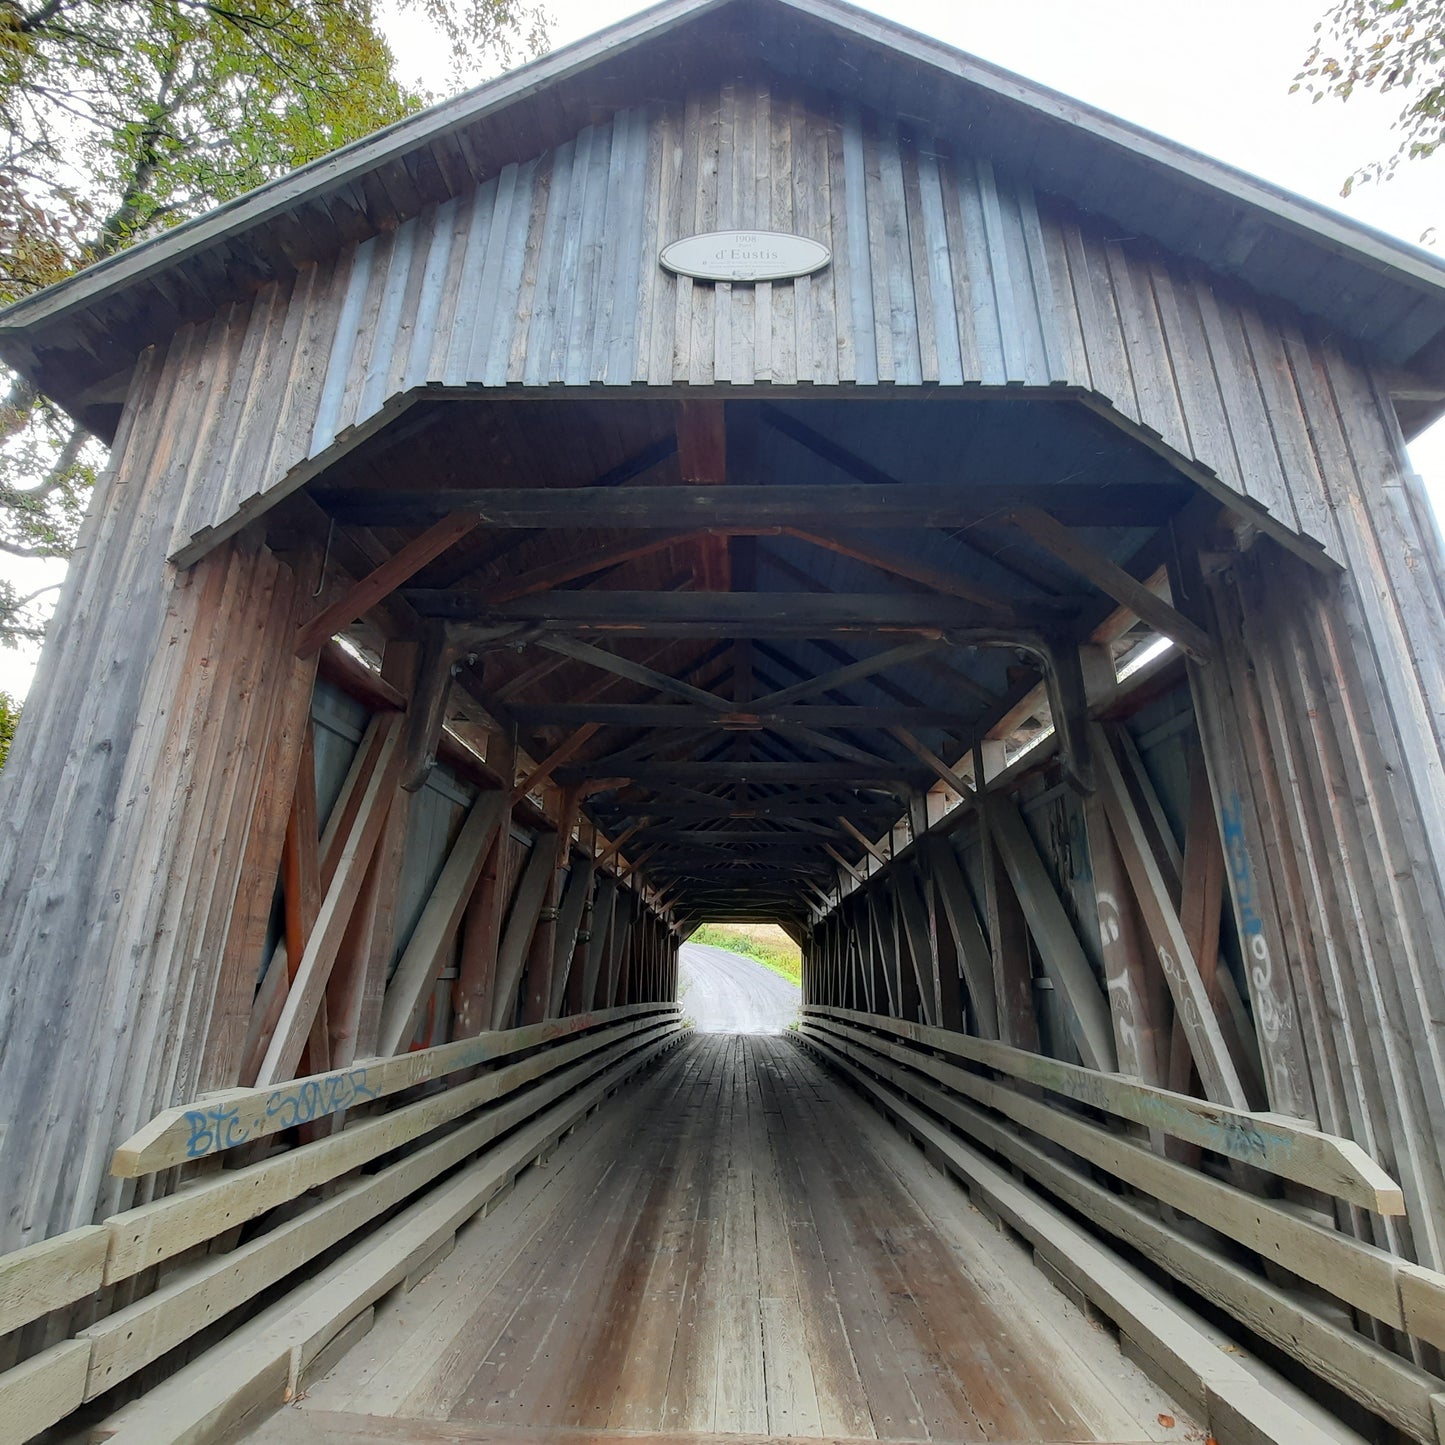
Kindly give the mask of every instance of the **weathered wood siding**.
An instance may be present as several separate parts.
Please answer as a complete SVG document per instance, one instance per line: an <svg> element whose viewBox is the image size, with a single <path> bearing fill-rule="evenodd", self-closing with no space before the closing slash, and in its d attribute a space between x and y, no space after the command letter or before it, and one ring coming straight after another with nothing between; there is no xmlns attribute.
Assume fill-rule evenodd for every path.
<svg viewBox="0 0 1445 1445"><path fill-rule="evenodd" d="M1050 201L949 140L919 136L853 108L741 83L694 95L683 108L624 111L548 154L507 168L470 194L429 209L296 280L275 285L217 319L234 352L224 426L191 470L172 548L224 533L290 476L293 483L421 389L736 385L1074 387L1259 506L1278 527L1313 539L1344 561L1311 456L1314 447L1296 373L1317 363L1302 321ZM831 246L833 264L810 278L751 286L695 283L662 270L656 254L670 240L700 231L749 227L801 232Z"/></svg>
<svg viewBox="0 0 1445 1445"><path fill-rule="evenodd" d="M1399 1178L1407 1198L1414 1257L1438 1269L1445 1260L1445 979L1439 965L1439 940L1445 936L1445 787L1441 784L1442 617L1439 557L1429 566L1419 538L1428 521L1423 499L1398 483L1370 486L1375 505L1340 506L1364 525L1342 529L1343 541L1360 554L1358 572L1333 582L1270 547L1248 554L1207 588L1222 655L1216 665L1195 675L1196 706L1207 740L1237 916L1242 918L1251 993L1256 1001L1283 987L1294 1000L1297 1020L1260 1016L1272 1102L1300 1091L1290 1078L1289 1056L1302 1054L1320 1127L1356 1139ZM1359 1221L1363 1231L1384 1246L1401 1250L1399 1222ZM1348 458L1339 456L1336 478L1350 476ZM1366 420L1359 412L1337 442ZM1299 1037L1281 1037L1287 1022Z"/></svg>
<svg viewBox="0 0 1445 1445"><path fill-rule="evenodd" d="M311 592L267 549L228 543L184 575L167 566L165 556L188 456L216 419L225 390L203 336L195 335L140 366L110 471L99 485L12 751L0 780L0 977L0 1097L8 1101L0 1134L0 1177L13 1182L0 1223L0 1248L12 1248L92 1219L120 1202L124 1185L105 1177L113 1144L168 1102L200 1087L213 1007L222 1007L233 982L223 976L231 935L264 926L270 902L247 897L241 879L276 874L314 665L294 660L292 639ZM254 962L240 989L254 987Z"/></svg>

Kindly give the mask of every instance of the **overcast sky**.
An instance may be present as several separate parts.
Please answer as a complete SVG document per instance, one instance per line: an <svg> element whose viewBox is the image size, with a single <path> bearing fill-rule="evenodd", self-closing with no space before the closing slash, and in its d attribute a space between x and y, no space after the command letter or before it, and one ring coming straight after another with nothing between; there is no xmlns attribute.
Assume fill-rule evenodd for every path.
<svg viewBox="0 0 1445 1445"><path fill-rule="evenodd" d="M1040 0L969 3L950 0L881 0L867 8L1262 177L1414 244L1437 224L1445 231L1445 154L1403 167L1394 181L1358 186L1347 201L1339 196L1342 181L1353 169L1393 153L1398 141L1391 127L1399 106L1370 94L1312 104L1304 94L1288 94L1327 0ZM450 88L441 50L414 18L386 22L403 77L442 93ZM645 8L628 0L550 0L553 44L565 44ZM1412 454L1440 513L1445 517L1445 428L1444 423L1413 444ZM0 689L23 695L34 667L33 655L0 649ZM53 568L8 568L22 587L40 585L54 576Z"/></svg>

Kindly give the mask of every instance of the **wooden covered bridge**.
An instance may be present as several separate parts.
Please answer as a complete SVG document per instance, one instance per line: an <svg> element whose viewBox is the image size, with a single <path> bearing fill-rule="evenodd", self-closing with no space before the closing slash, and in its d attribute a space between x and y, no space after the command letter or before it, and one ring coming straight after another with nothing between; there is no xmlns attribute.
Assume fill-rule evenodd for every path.
<svg viewBox="0 0 1445 1445"><path fill-rule="evenodd" d="M1445 563L1402 439L1445 410L1445 268L1417 252L1005 73L830 0L669 0L650 12L426 112L23 302L3 317L3 356L112 445L0 791L0 1438L460 1442L804 1436L909 1440L1445 1441ZM792 1037L700 1036L678 1006L678 947L703 920L776 919L804 949L804 1019Z"/></svg>

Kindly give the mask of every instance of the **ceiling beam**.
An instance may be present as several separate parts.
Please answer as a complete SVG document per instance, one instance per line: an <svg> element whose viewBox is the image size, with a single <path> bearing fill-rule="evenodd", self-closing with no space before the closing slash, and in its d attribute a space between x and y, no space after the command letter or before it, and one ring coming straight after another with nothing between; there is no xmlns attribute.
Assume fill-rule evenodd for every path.
<svg viewBox="0 0 1445 1445"><path fill-rule="evenodd" d="M480 519L472 515L454 515L445 516L347 589L340 597L322 609L299 629L296 639L296 656L304 658L314 655L336 633L358 620L423 568L480 525Z"/></svg>
<svg viewBox="0 0 1445 1445"><path fill-rule="evenodd" d="M865 564L873 568L926 587L933 591L970 601L1002 618L1009 619L1015 616L1016 601L980 586L955 572L918 561L915 557L868 543L852 541L814 529L789 526L781 529L783 534L817 547ZM1064 611L1073 610L1073 604L1067 599L1051 600L1046 604Z"/></svg>
<svg viewBox="0 0 1445 1445"><path fill-rule="evenodd" d="M725 405L721 400L689 399L676 403L676 430L680 479L683 485L721 485L727 482L727 434ZM697 550L700 588L709 592L728 591L732 585L731 563L728 539L722 535L704 536Z"/></svg>
<svg viewBox="0 0 1445 1445"><path fill-rule="evenodd" d="M846 817L842 816L839 820L845 830L870 854L885 868L889 866L891 860L884 852Z"/></svg>
<svg viewBox="0 0 1445 1445"><path fill-rule="evenodd" d="M1208 663L1214 652L1209 636L1117 563L1081 541L1052 515L1035 507L1011 510L1008 520L1031 539L1164 636L1176 642L1195 661Z"/></svg>
<svg viewBox="0 0 1445 1445"><path fill-rule="evenodd" d="M722 842L732 844L763 843L778 843L793 847L808 845L826 847L828 837L839 838L843 836L839 830L828 830L825 836L800 838L792 830L732 829L685 829L662 827L643 828L648 841L671 842Z"/></svg>
<svg viewBox="0 0 1445 1445"><path fill-rule="evenodd" d="M653 689L718 712L729 712L732 706L726 699L650 667L584 642L562 637L538 639L537 645L572 660L582 662Z"/></svg>
<svg viewBox="0 0 1445 1445"><path fill-rule="evenodd" d="M865 884L870 880L866 870L851 861L843 854L828 843L825 847L827 853L839 864L860 884Z"/></svg>
<svg viewBox="0 0 1445 1445"><path fill-rule="evenodd" d="M856 661L830 672L776 691L756 699L752 705L755 710L763 711L837 689L895 667L904 666L940 648L942 644L939 640L925 639L904 644Z"/></svg>
<svg viewBox="0 0 1445 1445"><path fill-rule="evenodd" d="M1076 525L1156 527L1165 524L1188 498L1190 488L1182 484L1155 482L1101 484L1096 482L1047 482L1010 486L961 480L955 482L961 493L983 497L1013 490L1013 500L1002 504L1004 508L1026 504L1045 506ZM876 486L899 487L907 484L775 406L764 403L759 414L770 427L857 481Z"/></svg>
<svg viewBox="0 0 1445 1445"><path fill-rule="evenodd" d="M966 780L923 743L904 726L898 725L889 728L889 732L912 753L924 763L961 798L971 797L974 790Z"/></svg>
<svg viewBox="0 0 1445 1445"><path fill-rule="evenodd" d="M1059 500L1050 496L1051 489L902 482L886 486L852 483L814 484L773 484L642 486L613 489L596 487L415 490L320 488L313 495L336 520L345 524L392 527L423 526L450 515L466 513L488 528L688 530L702 528L742 534L779 527L828 527L847 516L850 527L901 529L924 527L956 529L984 521L1019 505L1022 491L1059 511Z"/></svg>
<svg viewBox="0 0 1445 1445"><path fill-rule="evenodd" d="M567 582L632 561L638 560L661 550L690 543L709 534L702 531L684 532L666 531L642 536L632 535L626 541L607 547L580 550L554 562L485 588L485 595L494 603L502 603L548 591Z"/></svg>
<svg viewBox="0 0 1445 1445"><path fill-rule="evenodd" d="M758 712L746 707L725 712L678 703L562 703L513 705L510 714L520 722L536 726L560 725L573 726L590 721L605 726L720 729L724 731L752 731L775 726L845 727L883 730L894 726L956 728L963 720L955 710L894 705L875 706L818 704L799 707L785 706Z"/></svg>
<svg viewBox="0 0 1445 1445"><path fill-rule="evenodd" d="M845 785L876 781L913 784L933 774L902 763L871 765L848 762L741 762L734 760L714 760L694 762L643 761L619 766L614 759L604 757L558 770L558 782L573 782L596 778L626 778L633 783L730 783L739 779L796 783L835 782Z"/></svg>
<svg viewBox="0 0 1445 1445"><path fill-rule="evenodd" d="M764 800L756 800L730 811L735 806L723 799L721 809L713 810L694 803L675 803L664 800L595 809L599 816L615 821L629 816L684 821L775 819L801 831L814 831L810 825L824 820L835 821L844 804L801 805L784 799L769 807ZM897 810L897 804L881 807L876 804L866 804L856 809L861 817L875 812L880 816ZM831 836L834 830L826 827L825 832Z"/></svg>
<svg viewBox="0 0 1445 1445"><path fill-rule="evenodd" d="M525 778L514 787L511 797L513 803L520 801L554 774L557 768L575 755L598 730L597 724L584 724L561 742L527 774Z"/></svg>
<svg viewBox="0 0 1445 1445"><path fill-rule="evenodd" d="M796 638L832 633L875 634L910 631L937 635L946 631L955 645L1027 645L1032 629L1058 625L1058 613L1020 609L1009 626L984 618L974 604L942 596L912 594L641 592L607 590L557 591L497 604L479 592L414 589L403 594L419 615L491 628L507 624L562 631L589 630L623 631L636 636L654 635ZM458 629L458 639L465 642L467 631Z"/></svg>

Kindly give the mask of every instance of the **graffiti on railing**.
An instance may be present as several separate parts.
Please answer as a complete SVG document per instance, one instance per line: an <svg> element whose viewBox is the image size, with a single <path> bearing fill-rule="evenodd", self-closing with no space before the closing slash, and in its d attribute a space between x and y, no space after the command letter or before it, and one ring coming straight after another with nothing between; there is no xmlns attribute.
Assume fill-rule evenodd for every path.
<svg viewBox="0 0 1445 1445"><path fill-rule="evenodd" d="M231 1108L216 1108L189 1111L185 1118L190 1131L187 1142L187 1155L193 1159L234 1147L247 1141L251 1131L240 1119L239 1109Z"/></svg>
<svg viewBox="0 0 1445 1445"><path fill-rule="evenodd" d="M242 1145L254 1137L301 1125L346 1109L379 1096L378 1090L370 1086L366 1067L358 1067L342 1073L298 1081L277 1088L244 1115L238 1105L223 1105L187 1111L185 1121L189 1131L186 1147L187 1157L195 1159Z"/></svg>

